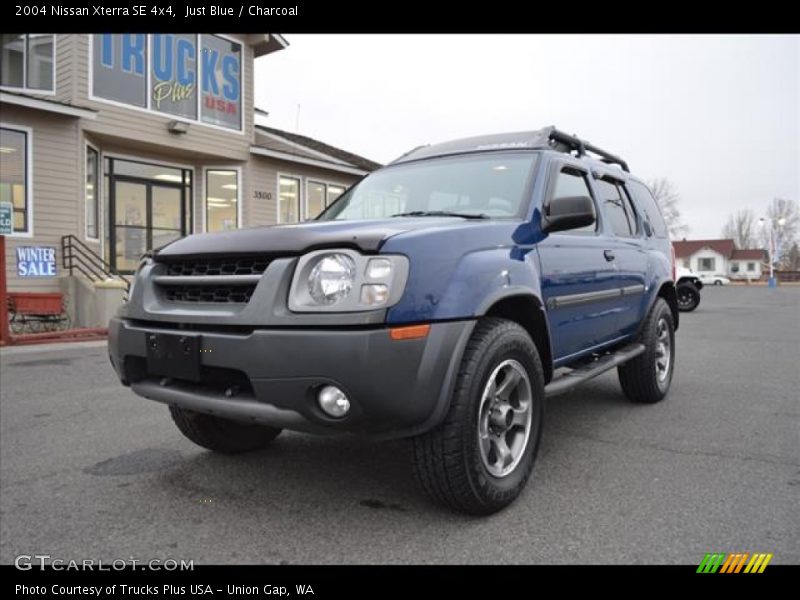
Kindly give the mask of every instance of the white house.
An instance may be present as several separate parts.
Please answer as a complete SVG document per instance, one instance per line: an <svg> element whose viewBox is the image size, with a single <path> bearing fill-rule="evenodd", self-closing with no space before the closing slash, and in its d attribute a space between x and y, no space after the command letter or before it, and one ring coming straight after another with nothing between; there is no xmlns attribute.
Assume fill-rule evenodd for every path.
<svg viewBox="0 0 800 600"><path fill-rule="evenodd" d="M685 240L673 242L676 258L679 265L693 270L699 273L719 274L724 275L732 279L748 280L759 280L762 276L762 269L768 266L767 252L762 249L736 249L733 239L709 239L707 240Z"/></svg>

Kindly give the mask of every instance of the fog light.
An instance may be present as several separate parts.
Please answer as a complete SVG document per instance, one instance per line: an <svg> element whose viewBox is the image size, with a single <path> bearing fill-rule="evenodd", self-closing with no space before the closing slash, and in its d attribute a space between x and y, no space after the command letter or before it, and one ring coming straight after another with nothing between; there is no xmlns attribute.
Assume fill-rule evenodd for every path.
<svg viewBox="0 0 800 600"><path fill-rule="evenodd" d="M335 386L328 385L321 388L318 394L318 402L321 409L328 415L332 417L339 418L344 416L349 412L350 406L350 401L342 390Z"/></svg>

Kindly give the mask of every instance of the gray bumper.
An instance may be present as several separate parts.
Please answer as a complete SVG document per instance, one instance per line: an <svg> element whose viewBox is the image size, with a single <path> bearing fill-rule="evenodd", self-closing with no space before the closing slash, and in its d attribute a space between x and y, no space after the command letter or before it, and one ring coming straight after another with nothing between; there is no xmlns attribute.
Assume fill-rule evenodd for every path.
<svg viewBox="0 0 800 600"><path fill-rule="evenodd" d="M137 394L150 399L232 419L262 423L289 429L322 433L351 432L382 438L404 437L418 434L437 425L445 415L460 360L475 321L434 323L425 339L394 341L385 327L362 329L257 329L244 333L232 333L194 328L192 332L201 334L201 384L173 379L168 381L147 372L146 339L147 332L183 334L188 332L165 323L133 321L114 317L109 324L109 350L111 361L121 380ZM316 391L325 384L334 384L346 392L352 405L349 415L341 419L328 418L316 405ZM233 381L238 391L230 397L224 393Z"/></svg>

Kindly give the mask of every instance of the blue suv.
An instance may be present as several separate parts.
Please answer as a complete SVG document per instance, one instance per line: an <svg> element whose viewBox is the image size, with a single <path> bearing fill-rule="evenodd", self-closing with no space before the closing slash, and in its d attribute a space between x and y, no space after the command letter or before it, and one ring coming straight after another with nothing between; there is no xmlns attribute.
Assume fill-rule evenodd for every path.
<svg viewBox="0 0 800 600"><path fill-rule="evenodd" d="M317 219L308 223L193 235L176 241L142 259L128 298L110 324L110 359L122 382L140 396L167 404L176 425L188 439L215 452L234 453L264 448L284 429L321 433L355 433L375 439L411 438L418 481L431 496L457 511L490 515L518 497L531 473L541 436L546 399L616 367L623 392L634 403L657 403L667 395L673 375L678 308L674 283L674 261L665 225L652 194L619 157L551 127L532 132L484 136L417 148L353 185Z"/></svg>

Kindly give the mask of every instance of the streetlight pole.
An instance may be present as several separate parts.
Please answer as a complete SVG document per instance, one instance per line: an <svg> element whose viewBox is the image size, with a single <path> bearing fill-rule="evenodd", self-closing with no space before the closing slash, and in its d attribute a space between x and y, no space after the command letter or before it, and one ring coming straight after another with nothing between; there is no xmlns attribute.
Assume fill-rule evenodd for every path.
<svg viewBox="0 0 800 600"><path fill-rule="evenodd" d="M774 275L774 268L776 248L775 235L775 227L772 219L761 217L758 224L762 227L766 225L769 227L768 233L769 233L768 251L770 275L769 274L768 286L772 288L777 286L777 282ZM786 222L785 217L781 217L776 221L779 228L783 226Z"/></svg>

